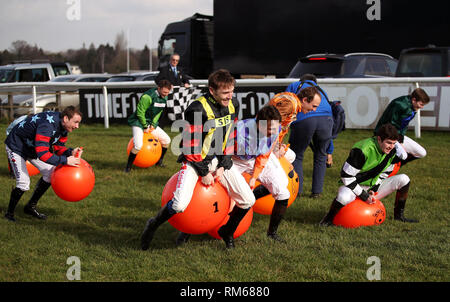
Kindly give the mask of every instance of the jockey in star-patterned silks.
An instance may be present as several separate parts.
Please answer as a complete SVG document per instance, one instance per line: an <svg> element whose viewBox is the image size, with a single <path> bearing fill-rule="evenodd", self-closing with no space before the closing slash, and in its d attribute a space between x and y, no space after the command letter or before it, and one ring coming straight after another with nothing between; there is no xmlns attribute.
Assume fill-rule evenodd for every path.
<svg viewBox="0 0 450 302"><path fill-rule="evenodd" d="M45 215L37 212L36 207L37 202L49 187L51 174L56 166L63 164L75 166L79 164L80 160L75 154L81 155L82 151L80 148L67 148L65 145L68 133L78 128L81 120L81 114L74 106L69 106L62 112L52 112L48 111L29 116L24 118L22 117L13 122L7 129L7 137L5 141L8 159L13 173L16 180L16 186L12 192L8 210L5 216L9 220L14 221L14 210L18 202L25 191L29 190L30 178L26 166L26 160L30 161L41 172L42 176L38 183L29 203L24 207L24 212L40 219L46 219Z"/></svg>

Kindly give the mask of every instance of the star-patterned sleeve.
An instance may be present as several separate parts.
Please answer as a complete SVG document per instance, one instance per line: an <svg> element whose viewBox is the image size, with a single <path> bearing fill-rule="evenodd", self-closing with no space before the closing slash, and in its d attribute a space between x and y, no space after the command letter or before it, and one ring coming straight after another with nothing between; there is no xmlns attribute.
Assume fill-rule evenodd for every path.
<svg viewBox="0 0 450 302"><path fill-rule="evenodd" d="M67 141L68 137L66 136L62 136L60 137L55 139L53 143L53 149L57 155L62 156L60 155L64 155L67 157L72 155L73 148L68 148L64 145Z"/></svg>
<svg viewBox="0 0 450 302"><path fill-rule="evenodd" d="M63 146L68 137L57 138L53 138L52 142L52 137L55 133L55 122L52 115L46 115L46 119L38 121L36 121L37 128L36 129L35 144L34 144L36 153L38 158L43 161L49 164L56 166L60 164L67 164L67 156L66 156L68 149ZM55 153L50 152L50 146L54 145L54 149ZM60 144L55 144L58 140Z"/></svg>

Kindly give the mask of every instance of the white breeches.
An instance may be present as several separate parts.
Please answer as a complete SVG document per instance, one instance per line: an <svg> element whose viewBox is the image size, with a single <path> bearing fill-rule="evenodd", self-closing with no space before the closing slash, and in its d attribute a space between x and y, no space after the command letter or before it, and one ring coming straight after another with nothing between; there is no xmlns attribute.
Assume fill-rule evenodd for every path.
<svg viewBox="0 0 450 302"><path fill-rule="evenodd" d="M386 178L387 179L383 180L375 196L379 200L387 196L393 192L400 189L406 185L410 182L410 178L405 174L399 174L394 176ZM354 194L352 190L345 186L341 186L338 191L338 196L337 194L336 200L342 204L345 205L354 201L357 196ZM369 186L360 186L365 190L369 190Z"/></svg>
<svg viewBox="0 0 450 302"><path fill-rule="evenodd" d="M132 126L133 139L134 147L137 151L141 150L141 149L143 145L143 140L144 132L142 128L136 126ZM165 131L158 126L158 127L154 129L151 133L156 138L160 141L162 147L167 148L172 140L170 138Z"/></svg>
<svg viewBox="0 0 450 302"><path fill-rule="evenodd" d="M294 151L289 148L288 149L285 154L284 157L292 164L296 157L296 155Z"/></svg>
<svg viewBox="0 0 450 302"><path fill-rule="evenodd" d="M16 187L24 191L28 191L30 187L30 177L27 170L26 163L27 159L25 159L10 149L6 145L6 150L9 162L10 162L12 171L15 176L16 182ZM41 173L44 181L50 183L51 179L51 175L53 171L56 167L52 165L46 163L38 159L29 159L29 162L33 164Z"/></svg>
<svg viewBox="0 0 450 302"><path fill-rule="evenodd" d="M284 200L290 198L290 193L287 187L289 181L286 174L283 169L277 157L271 152L269 159L266 164L264 168L258 178L262 185L267 188L274 198L276 200ZM245 160L235 157L233 157L233 165L238 169L239 173L247 173L251 175L253 174L255 159Z"/></svg>
<svg viewBox="0 0 450 302"><path fill-rule="evenodd" d="M255 198L252 191L245 180L245 179L233 164L232 169L225 170L221 179L221 183L227 191L231 199L234 200L239 208L247 209L253 206L255 202ZM186 209L190 202L193 194L194 189L199 177L194 167L191 166L189 162L184 162L179 172L177 181L177 185L173 199L172 209L178 213L182 212ZM209 165L209 171L214 172L217 168L218 161L215 157Z"/></svg>
<svg viewBox="0 0 450 302"><path fill-rule="evenodd" d="M404 136L403 146L406 152L414 156L414 157L421 158L425 157L427 153L425 149L419 144L410 138L406 136Z"/></svg>

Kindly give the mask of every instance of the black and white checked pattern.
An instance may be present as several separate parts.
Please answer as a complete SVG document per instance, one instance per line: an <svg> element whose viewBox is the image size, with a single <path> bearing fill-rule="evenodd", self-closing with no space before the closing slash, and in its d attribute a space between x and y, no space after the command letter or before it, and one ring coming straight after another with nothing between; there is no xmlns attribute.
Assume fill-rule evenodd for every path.
<svg viewBox="0 0 450 302"><path fill-rule="evenodd" d="M205 90L206 92L206 87L202 89L198 87L188 87L190 88L180 87L176 86L168 96L167 105L167 112L168 118L172 121L178 120L180 119L184 119L184 112L191 102L198 98Z"/></svg>

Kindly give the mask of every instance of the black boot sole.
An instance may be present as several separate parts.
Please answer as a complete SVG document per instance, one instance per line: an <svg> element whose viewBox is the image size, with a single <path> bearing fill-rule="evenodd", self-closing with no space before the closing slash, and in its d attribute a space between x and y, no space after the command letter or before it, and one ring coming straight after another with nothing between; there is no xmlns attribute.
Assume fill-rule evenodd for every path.
<svg viewBox="0 0 450 302"><path fill-rule="evenodd" d="M185 233L181 233L177 236L176 241L176 246L181 246L187 243L192 235Z"/></svg>
<svg viewBox="0 0 450 302"><path fill-rule="evenodd" d="M148 250L151 242L154 236L156 229L153 229L153 223L156 221L152 218L148 220L143 232L141 236L141 249L144 250Z"/></svg>
<svg viewBox="0 0 450 302"><path fill-rule="evenodd" d="M7 213L6 213L4 217L6 217L4 218L12 222L16 222L16 220L13 215L11 215Z"/></svg>
<svg viewBox="0 0 450 302"><path fill-rule="evenodd" d="M232 235L224 234L224 231L222 226L218 231L219 236L222 238L225 243L227 249L231 249L235 248L234 241L234 239Z"/></svg>
<svg viewBox="0 0 450 302"><path fill-rule="evenodd" d="M420 222L418 220L403 218L394 218L394 220L407 223L416 223Z"/></svg>
<svg viewBox="0 0 450 302"><path fill-rule="evenodd" d="M267 233L267 237L273 240L274 241L282 243L286 243L287 242L276 233Z"/></svg>
<svg viewBox="0 0 450 302"><path fill-rule="evenodd" d="M319 226L324 227L326 227L335 226L332 221L329 220L324 218L325 219L323 219L319 222Z"/></svg>
<svg viewBox="0 0 450 302"><path fill-rule="evenodd" d="M46 220L47 218L48 217L44 214L37 212L37 210L24 207L24 213L40 220Z"/></svg>

